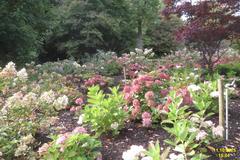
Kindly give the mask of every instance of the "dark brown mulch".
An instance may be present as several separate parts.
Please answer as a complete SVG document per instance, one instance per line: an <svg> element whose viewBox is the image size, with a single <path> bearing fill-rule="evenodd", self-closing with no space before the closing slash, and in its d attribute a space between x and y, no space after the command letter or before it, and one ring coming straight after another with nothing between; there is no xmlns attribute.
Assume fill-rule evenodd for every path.
<svg viewBox="0 0 240 160"><path fill-rule="evenodd" d="M106 135L101 137L102 144L103 146L102 150L103 160L122 160L122 153L130 148L131 145L141 145L146 148L147 148L148 145L150 141L154 141L158 140L160 141L160 145L162 149L165 148L165 144L163 144L163 140L169 138L169 134L166 132L161 128L146 128L142 127L140 123L138 123L130 122L120 133L120 134L115 137L107 136Z"/></svg>

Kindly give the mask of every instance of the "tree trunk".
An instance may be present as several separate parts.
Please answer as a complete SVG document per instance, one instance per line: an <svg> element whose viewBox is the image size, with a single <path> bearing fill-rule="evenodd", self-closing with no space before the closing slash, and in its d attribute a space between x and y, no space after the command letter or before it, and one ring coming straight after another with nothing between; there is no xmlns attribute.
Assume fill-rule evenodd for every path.
<svg viewBox="0 0 240 160"><path fill-rule="evenodd" d="M141 49L143 49L143 41L142 26L142 21L140 20L138 20L138 26L137 30L138 28L137 35L136 44L136 48Z"/></svg>

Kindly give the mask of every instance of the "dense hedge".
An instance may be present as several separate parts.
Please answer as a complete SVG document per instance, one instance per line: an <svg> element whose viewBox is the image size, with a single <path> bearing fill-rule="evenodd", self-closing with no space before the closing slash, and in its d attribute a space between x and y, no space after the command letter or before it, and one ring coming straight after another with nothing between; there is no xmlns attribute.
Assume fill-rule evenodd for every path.
<svg viewBox="0 0 240 160"><path fill-rule="evenodd" d="M234 62L236 63L222 64L217 66L217 70L219 74L229 76L227 77L231 77L235 76L240 77L240 62Z"/></svg>

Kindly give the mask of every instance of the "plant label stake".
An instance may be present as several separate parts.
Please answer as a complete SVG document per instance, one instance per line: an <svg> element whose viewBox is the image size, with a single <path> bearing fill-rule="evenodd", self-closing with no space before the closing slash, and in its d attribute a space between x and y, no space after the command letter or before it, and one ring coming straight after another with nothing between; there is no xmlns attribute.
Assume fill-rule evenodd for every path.
<svg viewBox="0 0 240 160"><path fill-rule="evenodd" d="M218 81L218 85L219 99L219 125L223 127L225 126L224 123L224 100L223 87L223 83L222 79L219 79Z"/></svg>
<svg viewBox="0 0 240 160"><path fill-rule="evenodd" d="M225 109L226 114L225 112L225 118L226 118L225 122L226 134L225 132L226 136L227 137L225 137L227 141L228 139L228 102L229 104L228 97L228 88L226 88L226 103L225 101L226 105L225 103L226 107L225 105L226 109L225 107L226 111Z"/></svg>

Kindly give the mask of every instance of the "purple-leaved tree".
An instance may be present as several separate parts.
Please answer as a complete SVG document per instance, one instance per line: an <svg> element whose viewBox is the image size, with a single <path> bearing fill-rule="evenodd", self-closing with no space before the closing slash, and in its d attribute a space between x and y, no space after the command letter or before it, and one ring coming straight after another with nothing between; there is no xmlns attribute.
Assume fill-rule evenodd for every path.
<svg viewBox="0 0 240 160"><path fill-rule="evenodd" d="M224 40L229 40L239 35L240 31L240 0L200 0L192 2L189 0L164 0L165 5L166 7L163 12L167 17L171 14L176 14L180 16L184 16L186 20L184 27L179 28L176 34L176 38L179 40L184 40L185 44L189 44L200 52L202 59L202 67L206 67L210 73L213 73L213 68L215 63L221 58L220 49L221 45Z"/></svg>

